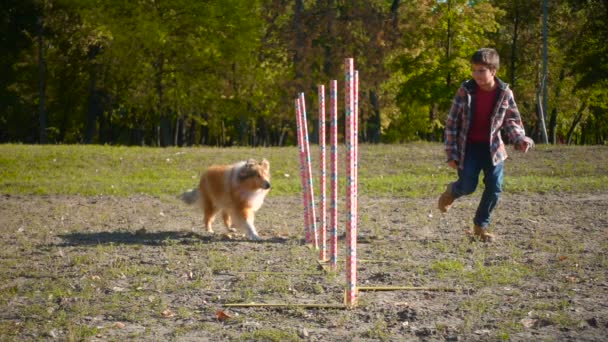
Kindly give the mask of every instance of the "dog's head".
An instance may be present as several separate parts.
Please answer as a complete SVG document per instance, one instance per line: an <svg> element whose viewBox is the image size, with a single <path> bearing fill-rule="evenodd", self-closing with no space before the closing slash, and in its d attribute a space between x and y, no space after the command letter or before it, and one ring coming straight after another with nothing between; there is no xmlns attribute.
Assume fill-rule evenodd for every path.
<svg viewBox="0 0 608 342"><path fill-rule="evenodd" d="M241 182L249 188L253 190L263 189L264 190L269 190L271 186L270 179L269 162L265 159L259 162L250 158L241 169L239 172L239 178Z"/></svg>

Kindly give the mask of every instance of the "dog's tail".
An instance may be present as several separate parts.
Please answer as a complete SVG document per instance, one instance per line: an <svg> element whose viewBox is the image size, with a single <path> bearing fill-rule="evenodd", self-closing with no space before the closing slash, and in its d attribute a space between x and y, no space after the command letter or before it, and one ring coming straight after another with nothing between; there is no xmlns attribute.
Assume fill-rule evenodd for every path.
<svg viewBox="0 0 608 342"><path fill-rule="evenodd" d="M177 197L180 199L184 202L188 204L192 204L199 200L199 196L200 198L200 193L199 189L193 189L186 191Z"/></svg>

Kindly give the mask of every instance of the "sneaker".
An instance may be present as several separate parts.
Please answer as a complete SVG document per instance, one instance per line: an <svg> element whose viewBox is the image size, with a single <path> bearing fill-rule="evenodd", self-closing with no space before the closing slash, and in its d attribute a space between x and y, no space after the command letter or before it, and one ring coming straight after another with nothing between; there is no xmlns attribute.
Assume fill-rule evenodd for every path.
<svg viewBox="0 0 608 342"><path fill-rule="evenodd" d="M442 193L438 200L438 209L442 212L444 213L448 211L454 201L454 198L451 192L451 184L448 184L444 193Z"/></svg>

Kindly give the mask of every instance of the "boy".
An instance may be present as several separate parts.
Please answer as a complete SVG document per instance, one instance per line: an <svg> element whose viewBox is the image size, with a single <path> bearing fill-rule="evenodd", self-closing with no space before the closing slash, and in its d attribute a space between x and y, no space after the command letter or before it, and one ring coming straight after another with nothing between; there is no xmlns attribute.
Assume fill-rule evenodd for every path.
<svg viewBox="0 0 608 342"><path fill-rule="evenodd" d="M514 145L516 150L526 152L535 144L530 138L526 137L520 115L512 93L507 84L495 76L499 66L499 56L495 49L483 48L474 53L471 59L473 79L463 83L457 92L447 119L445 130L445 148L448 166L458 171L458 180L448 185L446 190L438 199L438 209L446 213L456 198L474 193L478 184L479 174L483 171L485 188L473 221L473 230L466 233L484 242L491 242L495 236L488 232L491 214L499 199L502 190L503 174L503 162L508 157L500 133L503 128L508 138Z"/></svg>

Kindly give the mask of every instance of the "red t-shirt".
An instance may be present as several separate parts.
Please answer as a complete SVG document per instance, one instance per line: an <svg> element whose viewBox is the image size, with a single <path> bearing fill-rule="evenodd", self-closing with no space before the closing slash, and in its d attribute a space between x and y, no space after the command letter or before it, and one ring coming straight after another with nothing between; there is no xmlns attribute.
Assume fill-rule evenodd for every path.
<svg viewBox="0 0 608 342"><path fill-rule="evenodd" d="M478 87L477 88L474 107L473 119L468 135L468 141L475 143L489 143L490 135L491 115L494 109L496 100L497 88L490 91L485 91Z"/></svg>

